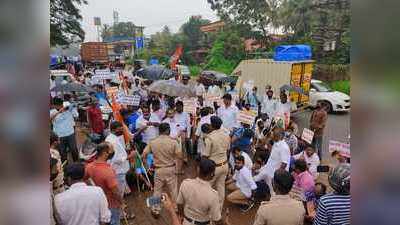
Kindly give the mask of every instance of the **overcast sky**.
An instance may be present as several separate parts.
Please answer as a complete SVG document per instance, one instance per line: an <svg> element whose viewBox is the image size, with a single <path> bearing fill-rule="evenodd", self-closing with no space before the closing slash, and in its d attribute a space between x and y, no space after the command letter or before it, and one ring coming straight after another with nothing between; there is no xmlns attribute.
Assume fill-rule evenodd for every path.
<svg viewBox="0 0 400 225"><path fill-rule="evenodd" d="M97 41L97 32L93 22L93 17L101 17L102 24L113 24L113 11L116 10L119 14L119 22L125 22L130 21L137 25L145 26L145 35L149 35L161 30L167 24L173 32L176 32L183 23L186 22L191 15L201 15L205 18L213 21L217 20L216 14L211 10L207 0L88 0L89 4L81 7L83 19L82 24L86 34L85 41Z"/></svg>

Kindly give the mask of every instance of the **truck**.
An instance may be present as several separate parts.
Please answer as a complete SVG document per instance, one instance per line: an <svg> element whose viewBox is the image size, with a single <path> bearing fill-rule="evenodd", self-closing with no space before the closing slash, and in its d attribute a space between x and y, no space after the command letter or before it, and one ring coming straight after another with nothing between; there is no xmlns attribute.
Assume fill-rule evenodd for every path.
<svg viewBox="0 0 400 225"><path fill-rule="evenodd" d="M84 62L89 63L95 64L98 63L102 63L104 64L109 62L108 48L107 43L99 42L85 42L87 43L82 43L81 48L81 57Z"/></svg>
<svg viewBox="0 0 400 225"><path fill-rule="evenodd" d="M292 107L292 112L309 106L309 95L311 84L311 80L313 68L313 60L295 61L275 61L272 59L252 59L250 60L242 60L234 70L232 74L239 77L235 87L237 89L241 98L247 93L244 87L247 82L252 82L258 89L258 95L262 97L265 93L265 89L267 85L270 85L275 94L275 98L279 96L280 88L285 85L289 85L293 87L300 87L304 90L304 94L300 94L295 92L290 92L290 96L288 96L290 100L295 107Z"/></svg>

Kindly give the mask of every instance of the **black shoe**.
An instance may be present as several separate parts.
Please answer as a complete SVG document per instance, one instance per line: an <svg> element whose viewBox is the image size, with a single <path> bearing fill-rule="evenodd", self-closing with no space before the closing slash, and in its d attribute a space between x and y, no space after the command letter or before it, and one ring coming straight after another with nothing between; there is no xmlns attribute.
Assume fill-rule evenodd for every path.
<svg viewBox="0 0 400 225"><path fill-rule="evenodd" d="M255 203L254 201L249 201L249 204L247 205L243 205L245 206L240 207L240 210L245 213L246 212L247 212L252 208L254 208L252 207L256 204Z"/></svg>

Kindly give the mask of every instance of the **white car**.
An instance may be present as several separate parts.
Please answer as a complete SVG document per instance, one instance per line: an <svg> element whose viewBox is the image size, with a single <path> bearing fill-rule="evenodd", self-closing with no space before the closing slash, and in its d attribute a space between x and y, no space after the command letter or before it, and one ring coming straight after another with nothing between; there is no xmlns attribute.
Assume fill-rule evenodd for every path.
<svg viewBox="0 0 400 225"><path fill-rule="evenodd" d="M350 111L350 96L344 93L332 90L328 85L323 82L319 80L311 80L310 97L310 106L315 107L319 101L326 104L328 108L328 112L346 112Z"/></svg>

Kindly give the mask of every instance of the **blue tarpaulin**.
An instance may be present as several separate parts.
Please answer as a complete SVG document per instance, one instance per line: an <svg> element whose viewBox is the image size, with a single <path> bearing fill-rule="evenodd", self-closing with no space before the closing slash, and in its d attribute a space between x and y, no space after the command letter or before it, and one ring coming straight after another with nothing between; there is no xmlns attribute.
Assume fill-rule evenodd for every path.
<svg viewBox="0 0 400 225"><path fill-rule="evenodd" d="M277 61L296 61L307 60L311 60L312 56L311 46L307 45L282 45L276 47L275 50L274 60Z"/></svg>

